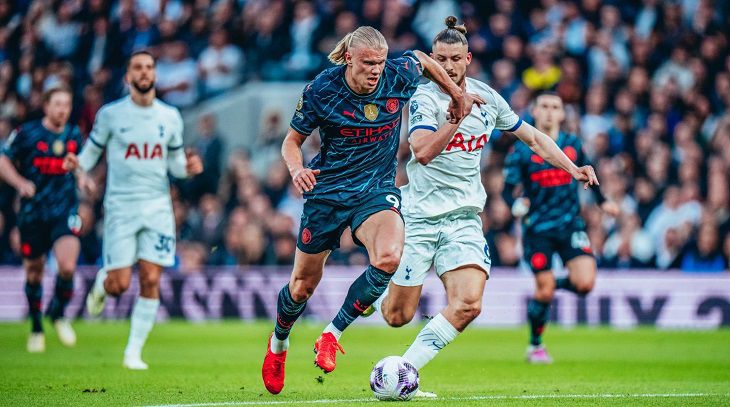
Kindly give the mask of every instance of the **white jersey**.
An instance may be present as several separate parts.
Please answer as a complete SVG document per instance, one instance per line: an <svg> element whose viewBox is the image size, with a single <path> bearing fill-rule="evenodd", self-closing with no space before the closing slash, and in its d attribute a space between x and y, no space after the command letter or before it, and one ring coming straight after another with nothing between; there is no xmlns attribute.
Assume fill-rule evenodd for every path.
<svg viewBox="0 0 730 407"><path fill-rule="evenodd" d="M439 216L456 210L473 208L478 212L483 210L486 200L486 193L481 181L480 164L482 149L486 144L493 129L512 131L519 127L522 121L512 110L505 100L493 89L476 79L466 78L466 92L481 96L487 104L480 106L474 106L471 112L462 122L448 145L441 153L425 166L419 163L413 156L407 165L409 183L402 187L403 215L416 218L427 218ZM409 134L418 129L428 129L434 131L447 124L446 114L451 98L432 82L420 85L410 100Z"/></svg>
<svg viewBox="0 0 730 407"><path fill-rule="evenodd" d="M145 107L136 104L128 96L104 106L97 113L93 129L88 140L100 148L106 148L106 156L108 168L105 205L109 206L118 203L129 203L164 199L169 201L168 158L169 152L183 147L183 123L179 110L155 98L151 106Z"/></svg>

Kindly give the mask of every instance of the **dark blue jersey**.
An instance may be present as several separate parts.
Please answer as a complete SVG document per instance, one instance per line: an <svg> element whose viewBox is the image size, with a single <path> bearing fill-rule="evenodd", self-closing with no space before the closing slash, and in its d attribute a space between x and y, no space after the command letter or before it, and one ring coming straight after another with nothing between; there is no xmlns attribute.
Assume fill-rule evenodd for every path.
<svg viewBox="0 0 730 407"><path fill-rule="evenodd" d="M570 229L585 229L585 224L580 214L580 205L578 193L579 183L573 179L569 173L546 162L538 155L531 151L525 143L517 142L507 157L505 165L505 194L511 194L516 185L523 184L523 196L530 200L530 208L528 213L523 219L523 224L526 232L542 233ZM578 166L589 165L588 161L582 148L582 144L578 137L561 132L555 142L571 160Z"/></svg>
<svg viewBox="0 0 730 407"><path fill-rule="evenodd" d="M70 210L77 205L77 199L75 181L74 176L62 168L63 158L69 152L78 153L82 144L82 137L77 127L68 124L60 134L53 133L44 127L39 119L22 125L12 133L2 152L15 164L19 174L33 183L36 189L35 195L31 199L22 198L18 221L19 225L39 220L46 221L68 216Z"/></svg>
<svg viewBox="0 0 730 407"><path fill-rule="evenodd" d="M364 192L395 187L395 178L401 121L401 110L416 90L422 71L419 61L410 50L398 59L387 60L375 91L366 95L358 95L347 84L345 78L345 66L333 67L322 72L306 86L290 125L297 132L307 135L319 127L321 139L320 153L308 164L309 168L320 170L315 188L310 192L305 193L305 198L321 200L336 204L347 205L356 204Z"/></svg>

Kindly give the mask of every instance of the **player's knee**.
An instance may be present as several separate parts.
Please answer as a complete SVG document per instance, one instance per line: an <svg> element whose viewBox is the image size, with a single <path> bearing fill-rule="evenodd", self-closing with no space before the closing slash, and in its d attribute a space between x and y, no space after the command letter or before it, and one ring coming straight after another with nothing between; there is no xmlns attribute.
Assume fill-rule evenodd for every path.
<svg viewBox="0 0 730 407"><path fill-rule="evenodd" d="M540 287L536 290L535 295L535 299L541 302L550 302L553 300L554 294L554 287L550 286L548 287Z"/></svg>
<svg viewBox="0 0 730 407"><path fill-rule="evenodd" d="M415 312L409 312L406 310L399 310L394 312L384 313L384 318L390 327L401 327L409 323L413 319Z"/></svg>
<svg viewBox="0 0 730 407"><path fill-rule="evenodd" d="M73 275L76 267L75 262L71 261L66 261L62 262L58 262L58 271L61 278L66 279L70 279Z"/></svg>
<svg viewBox="0 0 730 407"><path fill-rule="evenodd" d="M375 258L372 265L375 267L388 273L394 273L397 269L400 263L401 256L402 250L397 248L392 248L380 254Z"/></svg>
<svg viewBox="0 0 730 407"><path fill-rule="evenodd" d="M595 281L586 279L587 280L576 281L578 282L573 283L575 287L576 291L577 294L582 295L586 295L592 291L594 287L594 282Z"/></svg>
<svg viewBox="0 0 730 407"><path fill-rule="evenodd" d="M105 281L104 286L105 290L109 295L114 296L119 296L125 292L129 288L130 282L128 279L111 278L109 275Z"/></svg>
<svg viewBox="0 0 730 407"><path fill-rule="evenodd" d="M478 301L469 301L467 302L461 302L457 305L456 309L459 319L467 323L471 322L478 317L481 313L481 303Z"/></svg>
<svg viewBox="0 0 730 407"><path fill-rule="evenodd" d="M159 286L160 279L160 275L157 273L148 273L144 275L140 275L140 286L143 288L151 288Z"/></svg>
<svg viewBox="0 0 730 407"><path fill-rule="evenodd" d="M305 301L309 299L313 294L316 287L315 285L304 281L296 281L290 284L289 287L290 293L292 298L295 302L300 303Z"/></svg>
<svg viewBox="0 0 730 407"><path fill-rule="evenodd" d="M31 263L26 265L26 274L28 282L35 284L42 282L43 274L43 263Z"/></svg>

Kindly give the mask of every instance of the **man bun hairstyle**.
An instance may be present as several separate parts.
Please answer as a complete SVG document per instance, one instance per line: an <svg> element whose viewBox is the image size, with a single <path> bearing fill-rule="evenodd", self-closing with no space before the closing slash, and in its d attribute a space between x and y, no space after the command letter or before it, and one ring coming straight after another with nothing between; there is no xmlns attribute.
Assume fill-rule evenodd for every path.
<svg viewBox="0 0 730 407"><path fill-rule="evenodd" d="M338 42L333 51L329 54L328 58L334 65L342 65L346 64L345 53L354 48L362 47L370 49L388 49L388 45L383 35L375 28L368 26L361 26L354 31L349 33Z"/></svg>
<svg viewBox="0 0 730 407"><path fill-rule="evenodd" d="M438 42L448 44L461 44L468 45L468 42L466 38L467 28L463 25L456 25L458 19L454 16L448 16L445 20L446 29L439 32L434 39L432 45L436 44Z"/></svg>

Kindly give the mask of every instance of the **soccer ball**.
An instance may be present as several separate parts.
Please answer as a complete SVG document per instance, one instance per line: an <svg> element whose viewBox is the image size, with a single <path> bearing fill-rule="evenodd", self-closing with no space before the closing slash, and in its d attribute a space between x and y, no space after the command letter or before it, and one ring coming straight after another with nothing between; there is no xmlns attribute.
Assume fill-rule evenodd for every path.
<svg viewBox="0 0 730 407"><path fill-rule="evenodd" d="M412 399L418 389L419 383L419 377L417 369L409 362L401 356L388 356L378 362L373 369L370 376L370 385L375 397L379 400L384 401L406 401Z"/></svg>

